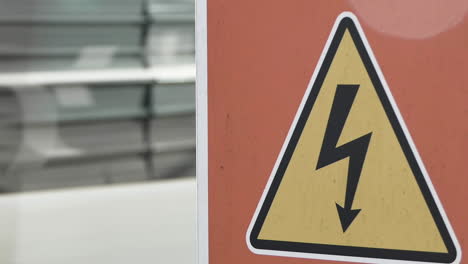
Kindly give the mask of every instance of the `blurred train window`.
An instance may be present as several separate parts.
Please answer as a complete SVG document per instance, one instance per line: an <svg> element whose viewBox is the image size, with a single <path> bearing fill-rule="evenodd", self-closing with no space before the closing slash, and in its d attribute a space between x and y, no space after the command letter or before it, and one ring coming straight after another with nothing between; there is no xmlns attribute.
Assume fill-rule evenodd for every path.
<svg viewBox="0 0 468 264"><path fill-rule="evenodd" d="M0 192L6 193L57 189L134 182L143 182L170 178L195 177L195 123L194 0L151 0L147 1L109 0L0 0L0 95L1 163Z"/></svg>
<svg viewBox="0 0 468 264"><path fill-rule="evenodd" d="M0 0L0 234L0 264L62 264L195 263L196 242L195 233L195 65L194 0Z"/></svg>

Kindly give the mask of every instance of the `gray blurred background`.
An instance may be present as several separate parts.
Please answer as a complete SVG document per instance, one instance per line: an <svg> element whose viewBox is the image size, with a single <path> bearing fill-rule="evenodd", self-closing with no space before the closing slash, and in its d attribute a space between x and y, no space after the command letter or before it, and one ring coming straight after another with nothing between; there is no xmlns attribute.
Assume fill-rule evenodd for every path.
<svg viewBox="0 0 468 264"><path fill-rule="evenodd" d="M0 233L0 263L42 264L69 263L195 263L195 71L194 0L0 0Z"/></svg>

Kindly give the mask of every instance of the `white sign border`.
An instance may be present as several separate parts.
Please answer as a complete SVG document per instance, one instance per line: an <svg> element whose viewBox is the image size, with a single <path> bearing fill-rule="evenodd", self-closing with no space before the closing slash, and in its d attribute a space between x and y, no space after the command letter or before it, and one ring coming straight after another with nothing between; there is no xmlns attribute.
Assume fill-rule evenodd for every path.
<svg viewBox="0 0 468 264"><path fill-rule="evenodd" d="M281 150L257 207L246 234L246 242L250 251L256 254L264 255L311 259L368 263L394 264L413 263L430 263L428 262L423 262L383 259L344 256L308 253L301 253L285 251L269 250L257 249L250 244L250 235L254 225L275 175L284 154L311 90L336 31L341 20L345 18L352 19L360 35L371 60L388 98L392 106L405 135L424 176L426 182L443 219L455 246L457 254L456 259L451 263L456 264L460 263L462 253L461 248L446 214L425 167L399 110L372 50L357 18L352 12L347 11L340 14L337 18L324 48L300 105Z"/></svg>

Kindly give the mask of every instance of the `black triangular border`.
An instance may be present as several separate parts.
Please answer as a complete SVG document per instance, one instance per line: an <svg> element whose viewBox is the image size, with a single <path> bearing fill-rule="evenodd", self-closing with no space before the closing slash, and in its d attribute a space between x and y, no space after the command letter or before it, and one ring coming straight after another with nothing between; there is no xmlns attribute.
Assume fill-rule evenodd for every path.
<svg viewBox="0 0 468 264"><path fill-rule="evenodd" d="M457 251L443 218L428 186L423 173L420 168L409 143L389 100L358 30L351 17L343 17L339 23L309 95L304 106L292 135L262 205L248 238L252 247L261 250L270 250L303 253L307 253L369 258L444 263L451 263L457 258ZM323 83L346 29L349 31L384 108L412 170L417 182L448 250L448 253L427 252L372 248L305 243L267 240L259 240L258 236L281 182L282 178L291 158L309 115Z"/></svg>

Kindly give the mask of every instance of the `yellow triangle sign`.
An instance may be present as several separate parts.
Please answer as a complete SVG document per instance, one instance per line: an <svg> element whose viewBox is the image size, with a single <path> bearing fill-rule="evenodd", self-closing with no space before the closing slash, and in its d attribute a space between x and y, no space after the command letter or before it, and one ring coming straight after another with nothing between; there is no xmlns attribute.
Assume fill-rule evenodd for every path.
<svg viewBox="0 0 468 264"><path fill-rule="evenodd" d="M460 248L437 196L387 86L357 19L351 13L343 13L338 18L275 166L247 233L247 243L251 251L258 254L375 263L423 262L436 263L458 263L460 259Z"/></svg>

